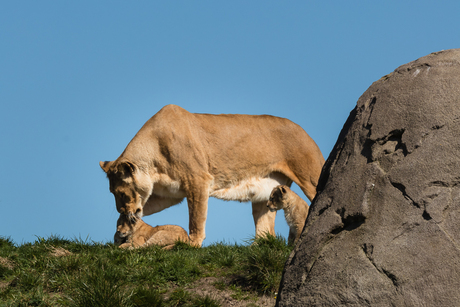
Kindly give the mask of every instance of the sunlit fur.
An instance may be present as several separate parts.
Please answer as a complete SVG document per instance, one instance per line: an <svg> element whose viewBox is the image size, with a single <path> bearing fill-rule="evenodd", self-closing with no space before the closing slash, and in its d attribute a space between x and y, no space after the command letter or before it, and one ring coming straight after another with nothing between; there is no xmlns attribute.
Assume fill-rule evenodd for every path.
<svg viewBox="0 0 460 307"><path fill-rule="evenodd" d="M276 212L271 212L266 206L271 190L278 185L296 183L311 201L316 194L316 186L324 163L324 159L317 145L301 127L286 119L272 116L194 114L174 105L167 105L149 120L145 124L127 146L122 154L114 161L100 162L100 166L106 173L110 183L110 189L115 197L117 210L133 219L161 211L186 199L189 212L189 230L191 245L200 246L205 238L205 228L208 200L210 196L225 200L252 201L252 210L257 236L267 232L274 235L274 224Z"/></svg>
<svg viewBox="0 0 460 307"><path fill-rule="evenodd" d="M283 209L286 221L290 227L290 231L288 241L290 243L296 243L299 239L305 224L306 219L308 215L309 207L307 203L287 186L283 185L279 185L273 189L268 202L267 205L271 212Z"/></svg>
<svg viewBox="0 0 460 307"><path fill-rule="evenodd" d="M210 193L210 196L225 200L249 201L252 202L266 202L271 192L275 186L282 184L286 184L291 181L286 177L280 174L274 174L270 176L265 178L250 178L234 184L230 187L222 189L218 189L214 190Z"/></svg>
<svg viewBox="0 0 460 307"><path fill-rule="evenodd" d="M154 245L163 246L165 250L172 248L177 241L189 243L189 238L187 232L182 227L174 225L166 225L153 227L144 222L139 218L132 219L125 215L121 214L117 222L117 230L114 236L114 243L118 245L121 248L136 248Z"/></svg>

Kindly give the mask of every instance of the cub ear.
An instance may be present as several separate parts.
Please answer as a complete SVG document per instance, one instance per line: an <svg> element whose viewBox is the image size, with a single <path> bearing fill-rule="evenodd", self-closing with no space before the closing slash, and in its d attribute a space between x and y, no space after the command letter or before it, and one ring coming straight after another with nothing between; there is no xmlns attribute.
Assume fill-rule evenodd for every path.
<svg viewBox="0 0 460 307"><path fill-rule="evenodd" d="M274 200L278 200L282 198L284 193L283 193L282 189L282 185L279 185L275 187L272 192L271 196L272 196Z"/></svg>
<svg viewBox="0 0 460 307"><path fill-rule="evenodd" d="M286 194L287 192L286 186L282 185L280 187L279 185L279 190L281 194Z"/></svg>
<svg viewBox="0 0 460 307"><path fill-rule="evenodd" d="M113 161L100 161L99 164L102 169L105 173L107 173L110 167L113 163Z"/></svg>

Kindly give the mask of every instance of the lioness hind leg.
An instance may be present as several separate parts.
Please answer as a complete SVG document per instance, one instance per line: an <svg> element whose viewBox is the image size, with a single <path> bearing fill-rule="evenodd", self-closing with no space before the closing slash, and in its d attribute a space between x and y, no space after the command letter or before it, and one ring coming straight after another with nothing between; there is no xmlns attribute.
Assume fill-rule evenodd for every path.
<svg viewBox="0 0 460 307"><path fill-rule="evenodd" d="M316 195L316 185L314 185L310 182L304 182L298 183L296 182L297 184L310 201L311 203Z"/></svg>
<svg viewBox="0 0 460 307"><path fill-rule="evenodd" d="M274 229L275 223L276 212L271 212L267 206L267 202L252 202L252 210L256 231L256 238L258 237L265 236L267 233L271 235L275 236L275 227Z"/></svg>
<svg viewBox="0 0 460 307"><path fill-rule="evenodd" d="M298 235L297 231L298 230L291 226L290 225L290 229L288 239L288 243L289 245L293 245L297 240Z"/></svg>

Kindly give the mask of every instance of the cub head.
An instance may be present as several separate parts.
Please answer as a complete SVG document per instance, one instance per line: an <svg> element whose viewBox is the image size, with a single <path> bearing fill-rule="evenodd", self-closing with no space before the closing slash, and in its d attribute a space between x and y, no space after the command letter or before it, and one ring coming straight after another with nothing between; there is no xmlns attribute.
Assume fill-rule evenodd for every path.
<svg viewBox="0 0 460 307"><path fill-rule="evenodd" d="M121 244L126 242L133 234L135 229L134 229L138 219L132 219L125 215L120 213L120 217L117 221L117 230L114 236L114 240L115 244Z"/></svg>
<svg viewBox="0 0 460 307"><path fill-rule="evenodd" d="M289 189L287 186L283 185L279 185L274 188L271 193L267 205L271 212L273 212L284 208L284 205L287 198L287 194Z"/></svg>
<svg viewBox="0 0 460 307"><path fill-rule="evenodd" d="M114 236L114 244L116 245L120 245L127 242L127 239L125 238L120 237L120 236L117 231Z"/></svg>
<svg viewBox="0 0 460 307"><path fill-rule="evenodd" d="M148 176L133 163L126 161L112 161L100 162L101 167L108 176L111 192L115 198L117 211L122 214L126 215L130 218L142 218L143 207L151 192L152 188L152 184Z"/></svg>

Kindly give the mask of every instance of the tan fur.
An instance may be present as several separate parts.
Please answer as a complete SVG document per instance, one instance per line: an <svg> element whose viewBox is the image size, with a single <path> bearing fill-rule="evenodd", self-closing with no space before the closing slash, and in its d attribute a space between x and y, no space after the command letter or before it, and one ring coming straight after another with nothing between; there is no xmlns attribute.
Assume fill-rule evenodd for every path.
<svg viewBox="0 0 460 307"><path fill-rule="evenodd" d="M225 200L251 201L257 237L267 232L274 235L274 223L276 212L270 212L266 206L270 193L275 186L282 184L289 185L294 181L311 201L315 197L317 184L324 161L323 157L317 145L301 127L286 119L271 116L194 114L174 105L167 105L146 122L116 161L100 162L100 166L107 174L110 184L110 190L114 194L118 211L126 215L139 217L152 214L179 203L186 197L188 203L190 239L193 245L200 246L205 238L205 226L208 200L210 196Z"/></svg>
<svg viewBox="0 0 460 307"><path fill-rule="evenodd" d="M121 214L117 222L117 230L114 236L114 242L121 248L133 248L144 247L152 245L156 245L163 246L165 250L172 248L177 241L189 243L189 238L187 232L182 227L174 225L166 225L153 227L144 222L140 218L130 219L125 215Z"/></svg>
<svg viewBox="0 0 460 307"><path fill-rule="evenodd" d="M309 211L309 205L300 197L287 186L283 185L279 185L272 190L267 206L271 211L284 210L285 218L290 228L288 240L289 244L296 243L299 239L301 234Z"/></svg>

